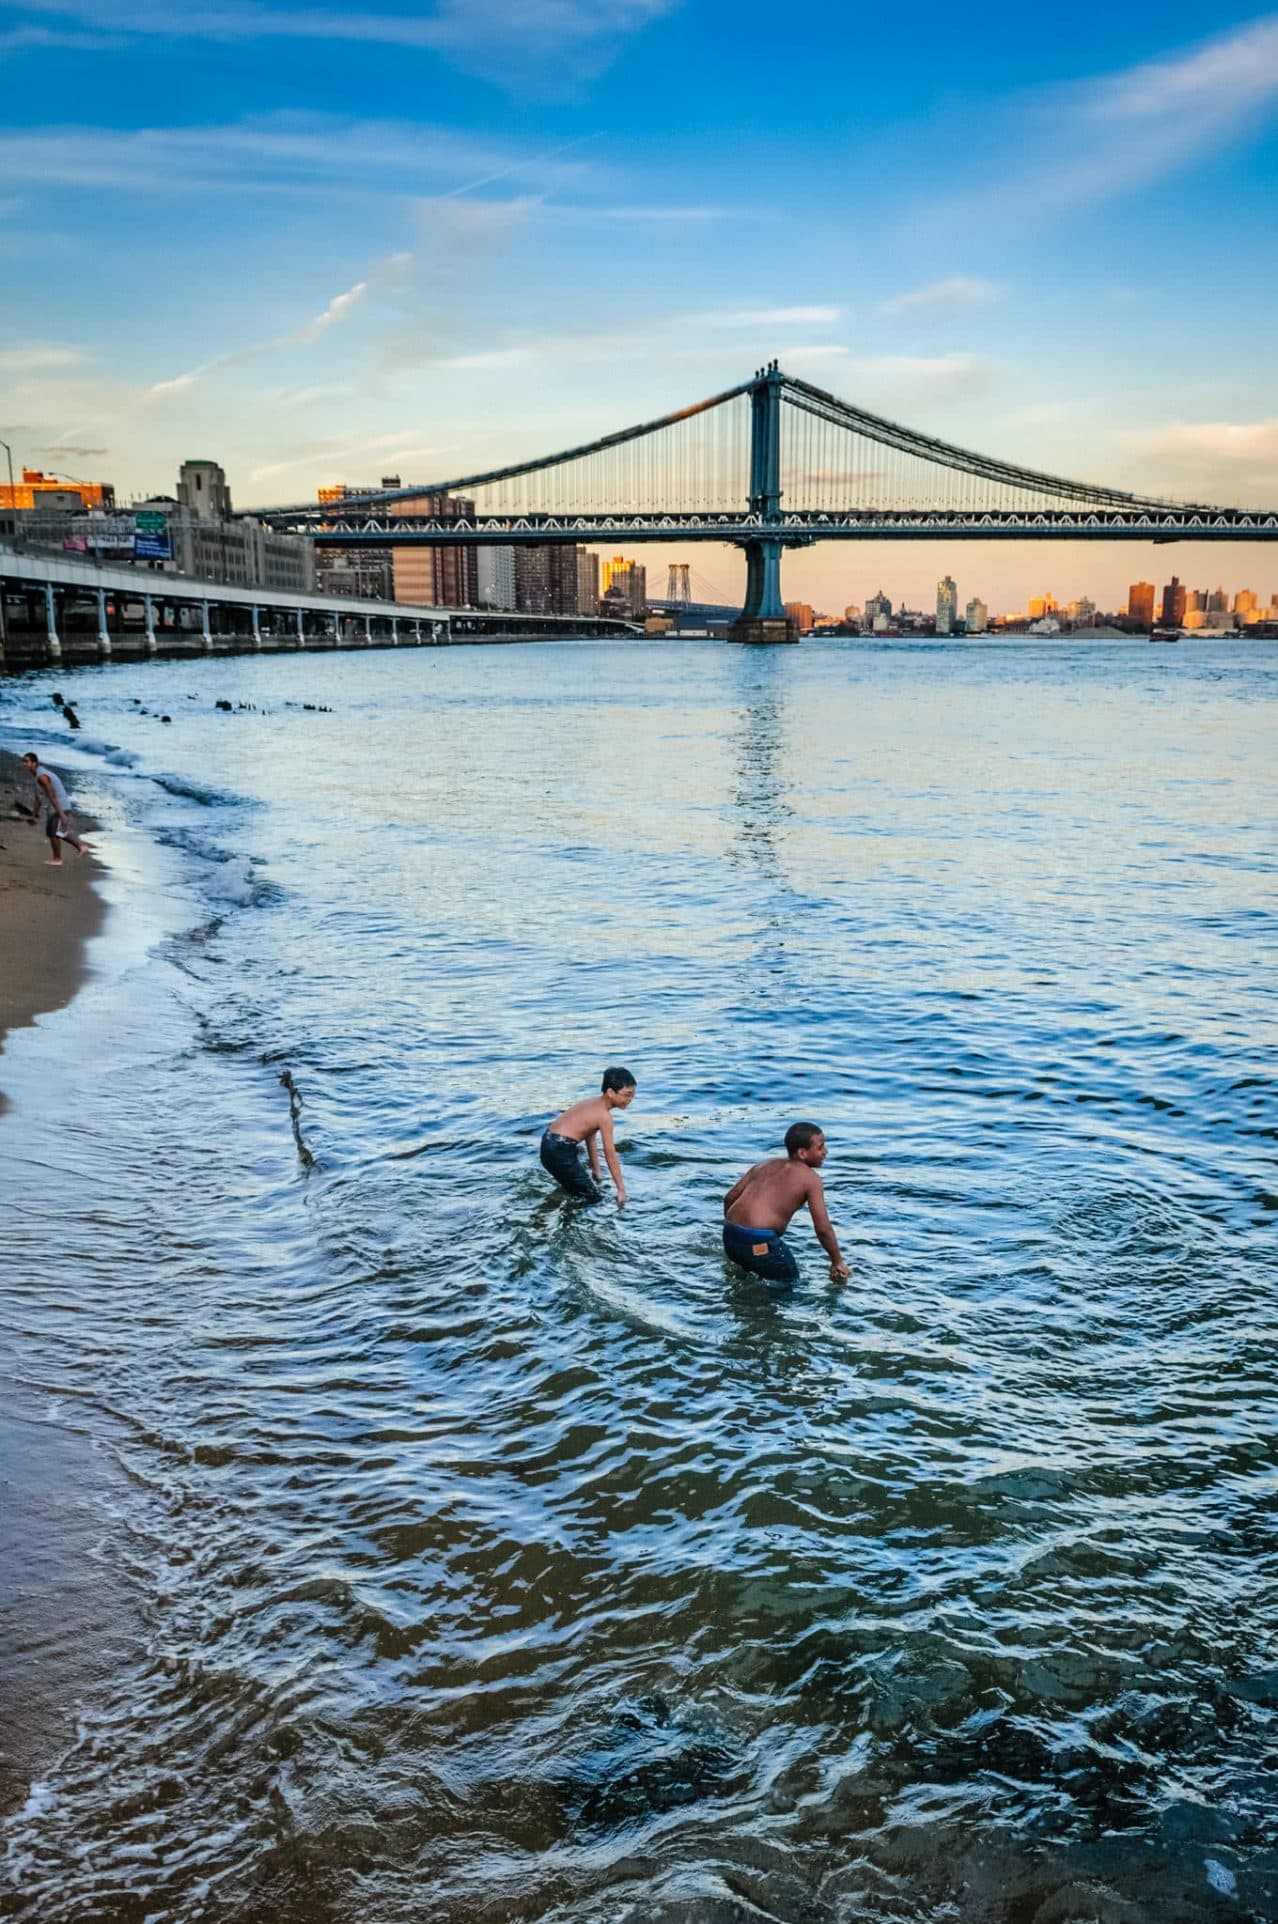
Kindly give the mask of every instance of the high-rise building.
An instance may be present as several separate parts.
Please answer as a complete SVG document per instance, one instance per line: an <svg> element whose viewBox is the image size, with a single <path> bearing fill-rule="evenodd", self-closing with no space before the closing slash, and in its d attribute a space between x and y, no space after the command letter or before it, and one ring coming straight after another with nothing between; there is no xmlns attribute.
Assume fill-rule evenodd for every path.
<svg viewBox="0 0 1278 1924"><path fill-rule="evenodd" d="M849 624L861 622L862 617L862 610L858 604L850 603L845 606L844 618Z"/></svg>
<svg viewBox="0 0 1278 1924"><path fill-rule="evenodd" d="M1058 612L1058 604L1054 596L1049 592L1039 596L1030 597L1028 604L1028 615L1031 620L1038 620Z"/></svg>
<svg viewBox="0 0 1278 1924"><path fill-rule="evenodd" d="M569 616L580 612L580 550L573 547L547 543L518 546L515 551L515 585L516 605L521 613Z"/></svg>
<svg viewBox="0 0 1278 1924"><path fill-rule="evenodd" d="M892 603L881 588L877 594L867 599L864 614L864 627L868 630L873 629L881 616L885 619L885 624L890 621L893 611Z"/></svg>
<svg viewBox="0 0 1278 1924"><path fill-rule="evenodd" d="M980 597L973 597L966 606L965 620L967 633L971 635L984 633L988 631L989 613L987 604Z"/></svg>
<svg viewBox="0 0 1278 1924"><path fill-rule="evenodd" d="M1153 583L1141 581L1129 587L1127 609L1129 622L1135 627L1149 629L1153 624L1156 589Z"/></svg>
<svg viewBox="0 0 1278 1924"><path fill-rule="evenodd" d="M1249 589L1242 589L1237 592L1234 598L1233 610L1236 615L1244 615L1252 612L1258 607L1258 601L1256 593Z"/></svg>
<svg viewBox="0 0 1278 1924"><path fill-rule="evenodd" d="M1222 587L1218 587L1208 593L1207 602L1207 612L1214 616L1225 616L1229 610L1229 601L1227 593Z"/></svg>
<svg viewBox="0 0 1278 1924"><path fill-rule="evenodd" d="M474 547L391 543L386 548L364 549L364 554L390 556L393 599L411 606L473 607L478 599L477 561ZM459 517L474 516L474 502L436 491L403 498L387 507L386 513L420 514ZM336 502L347 496L377 493L378 489L398 489L401 483L398 475L385 475L378 484L339 484L317 490L320 503ZM354 550L329 550L345 556L349 567Z"/></svg>
<svg viewBox="0 0 1278 1924"><path fill-rule="evenodd" d="M600 599L600 564L598 555L584 547L576 548L578 584L576 613L594 616L599 613Z"/></svg>
<svg viewBox="0 0 1278 1924"><path fill-rule="evenodd" d="M812 629L814 621L814 610L812 605L803 602L793 601L784 603L786 616L800 632L806 632Z"/></svg>
<svg viewBox="0 0 1278 1924"><path fill-rule="evenodd" d="M936 611L936 631L938 635L951 635L954 631L957 619L957 588L953 578L948 575L937 584Z"/></svg>
<svg viewBox="0 0 1278 1924"><path fill-rule="evenodd" d="M218 463L208 460L187 460L181 465L177 487L177 501L200 520L228 520L232 513L231 495L223 468Z"/></svg>
<svg viewBox="0 0 1278 1924"><path fill-rule="evenodd" d="M629 618L641 619L646 609L646 568L634 561L616 555L612 560L604 562L602 568L602 600L608 604L610 611L619 611Z"/></svg>
<svg viewBox="0 0 1278 1924"><path fill-rule="evenodd" d="M476 549L477 581L477 599L481 606L511 612L517 607L515 550L512 546L483 545Z"/></svg>
<svg viewBox="0 0 1278 1924"><path fill-rule="evenodd" d="M1186 600L1186 613L1205 613L1207 605L1207 596L1206 591L1189 591Z"/></svg>
<svg viewBox="0 0 1278 1924"><path fill-rule="evenodd" d="M1186 589L1177 576L1173 576L1170 583L1165 586L1162 595L1160 619L1163 625L1179 627L1183 625L1186 608Z"/></svg>

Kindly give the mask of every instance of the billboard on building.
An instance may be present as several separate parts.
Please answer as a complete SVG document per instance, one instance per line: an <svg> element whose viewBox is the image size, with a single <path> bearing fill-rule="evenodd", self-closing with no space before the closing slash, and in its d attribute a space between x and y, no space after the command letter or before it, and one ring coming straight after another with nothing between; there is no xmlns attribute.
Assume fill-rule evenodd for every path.
<svg viewBox="0 0 1278 1924"><path fill-rule="evenodd" d="M90 551L102 554L128 555L132 553L135 539L135 517L131 514L92 514L75 517L72 526L72 540L80 551Z"/></svg>
<svg viewBox="0 0 1278 1924"><path fill-rule="evenodd" d="M133 550L136 559L155 560L167 560L173 557L166 515L159 511L139 510L134 517L135 527Z"/></svg>

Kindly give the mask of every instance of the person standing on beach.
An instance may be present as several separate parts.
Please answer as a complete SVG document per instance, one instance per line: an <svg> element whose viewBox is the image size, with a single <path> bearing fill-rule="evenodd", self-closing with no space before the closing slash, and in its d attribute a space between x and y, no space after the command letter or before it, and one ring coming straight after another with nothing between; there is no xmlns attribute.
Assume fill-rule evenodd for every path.
<svg viewBox="0 0 1278 1924"><path fill-rule="evenodd" d="M34 826L41 800L46 804L45 831L51 844L48 865L62 866L61 842L69 842L79 856L85 854L85 846L71 827L69 798L61 780L51 768L40 768L38 756L32 751L22 755L22 763L32 777L35 785L36 808L31 817Z"/></svg>
<svg viewBox="0 0 1278 1924"><path fill-rule="evenodd" d="M807 1205L816 1235L829 1256L831 1281L846 1282L851 1272L841 1254L838 1239L826 1209L820 1170L828 1152L823 1131L813 1123L794 1123L785 1134L786 1157L770 1159L753 1166L730 1190L724 1200L723 1247L728 1258L765 1281L789 1285L799 1280L798 1262L782 1238L795 1212Z"/></svg>
<svg viewBox="0 0 1278 1924"><path fill-rule="evenodd" d="M610 1067L603 1074L601 1095L575 1103L550 1122L541 1139L540 1160L543 1167L568 1194L584 1202L596 1203L602 1200L599 1142L602 1138L604 1156L615 1187L618 1205L626 1204L627 1194L615 1146L612 1117L615 1110L628 1108L636 1092L636 1080L628 1068ZM583 1143L590 1163L587 1170L582 1154Z"/></svg>

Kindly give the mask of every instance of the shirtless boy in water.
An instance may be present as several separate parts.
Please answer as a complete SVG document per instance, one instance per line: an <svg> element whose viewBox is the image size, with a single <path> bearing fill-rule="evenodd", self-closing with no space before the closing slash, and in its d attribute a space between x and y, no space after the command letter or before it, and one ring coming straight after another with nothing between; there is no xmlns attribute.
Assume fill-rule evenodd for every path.
<svg viewBox="0 0 1278 1924"><path fill-rule="evenodd" d="M605 1070L600 1096L575 1103L550 1122L540 1142L540 1162L566 1192L585 1202L596 1203L602 1199L599 1147L600 1139L619 1205L625 1205L627 1195L615 1146L612 1117L615 1110L628 1108L636 1092L636 1080L628 1069L616 1067ZM582 1155L583 1142L590 1163L587 1171Z"/></svg>
<svg viewBox="0 0 1278 1924"><path fill-rule="evenodd" d="M827 1155L825 1136L817 1125L797 1122L788 1129L785 1138L786 1157L767 1160L752 1167L724 1197L723 1245L727 1257L768 1282L792 1284L800 1277L795 1257L782 1238L794 1214L806 1203L818 1238L830 1258L830 1278L836 1282L846 1281L850 1274L825 1206L823 1184L818 1173Z"/></svg>

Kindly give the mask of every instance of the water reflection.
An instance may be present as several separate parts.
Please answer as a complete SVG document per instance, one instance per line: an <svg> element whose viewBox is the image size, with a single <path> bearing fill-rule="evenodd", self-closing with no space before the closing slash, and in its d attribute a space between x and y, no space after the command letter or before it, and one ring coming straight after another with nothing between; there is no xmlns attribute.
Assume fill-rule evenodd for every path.
<svg viewBox="0 0 1278 1924"><path fill-rule="evenodd" d="M762 650L741 655L738 715L731 729L733 773L730 861L752 872L776 890L791 886L783 860L787 831L794 817L786 775L787 670L792 668L783 651Z"/></svg>

